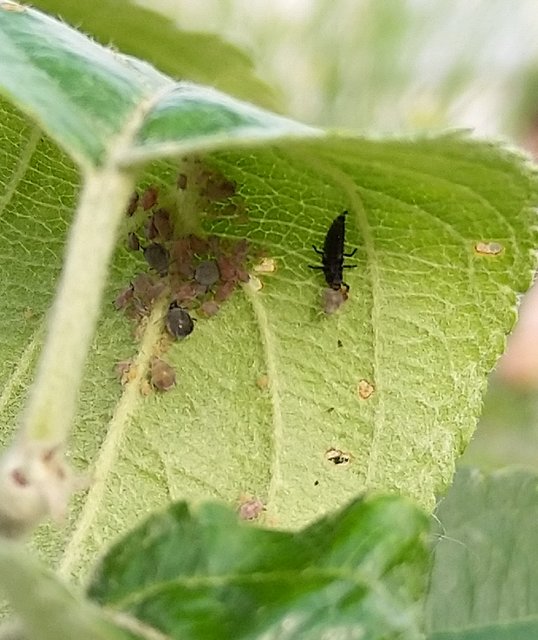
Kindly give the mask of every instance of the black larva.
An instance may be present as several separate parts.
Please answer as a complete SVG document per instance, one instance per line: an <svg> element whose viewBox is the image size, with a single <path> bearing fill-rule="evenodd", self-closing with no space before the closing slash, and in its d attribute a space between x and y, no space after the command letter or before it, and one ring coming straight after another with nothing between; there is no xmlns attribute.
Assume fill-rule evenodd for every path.
<svg viewBox="0 0 538 640"><path fill-rule="evenodd" d="M346 291L349 291L349 286L343 280L343 269L348 268L354 268L358 265L344 265L344 257L351 257L357 252L356 248L350 253L344 253L345 233L345 222L348 212L345 211L335 218L328 229L324 242L322 251L318 249L313 244L313 248L321 257L322 265L318 266L308 265L313 269L319 269L323 271L327 283L330 288L337 291L344 287Z"/></svg>

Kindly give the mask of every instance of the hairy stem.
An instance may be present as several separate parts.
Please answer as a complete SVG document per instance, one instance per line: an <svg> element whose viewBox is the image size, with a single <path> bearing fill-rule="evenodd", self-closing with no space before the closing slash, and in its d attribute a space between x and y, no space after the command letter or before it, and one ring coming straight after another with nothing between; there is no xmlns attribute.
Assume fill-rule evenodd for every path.
<svg viewBox="0 0 538 640"><path fill-rule="evenodd" d="M22 436L29 440L45 442L50 448L63 444L68 436L73 417L84 364L95 329L110 259L116 243L117 232L129 195L133 188L134 178L130 173L120 172L106 167L91 171L86 177L75 221L71 230L63 273L53 308L49 318L48 336L40 362L37 376L23 420Z"/></svg>

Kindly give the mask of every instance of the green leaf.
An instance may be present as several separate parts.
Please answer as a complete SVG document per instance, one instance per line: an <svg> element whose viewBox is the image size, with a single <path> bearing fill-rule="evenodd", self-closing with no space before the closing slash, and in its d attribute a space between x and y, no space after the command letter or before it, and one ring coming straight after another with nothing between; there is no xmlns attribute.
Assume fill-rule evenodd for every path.
<svg viewBox="0 0 538 640"><path fill-rule="evenodd" d="M25 640L57 640L61 638L75 638L79 640L127 640L134 636L122 631L109 621L98 608L77 596L51 572L45 569L29 556L28 550L19 544L8 541L2 538L0 542L0 591L8 596L13 607L23 624Z"/></svg>
<svg viewBox="0 0 538 640"><path fill-rule="evenodd" d="M21 109L29 114L83 166L103 164L109 149L117 145L120 138L125 138L124 164L136 163L164 155L176 155L192 147L191 139L205 145L216 146L231 142L235 138L242 142L288 135L313 135L315 130L221 94L214 90L185 83L176 83L147 64L98 46L76 31L34 10L7 2L0 4L0 90Z"/></svg>
<svg viewBox="0 0 538 640"><path fill-rule="evenodd" d="M266 523L297 529L366 489L400 491L431 508L435 493L450 482L456 460L472 435L486 379L514 322L517 294L529 286L534 268L536 179L522 159L493 145L457 135L411 141L377 140L321 134L207 89L175 83L141 63L115 55L33 11L16 12L0 10L0 44L17 62L17 82L6 64L0 82L8 93L84 165L105 160L111 164L140 163L146 158L229 145L237 149L212 153L149 166L139 189L155 183L159 190L157 207L169 208L178 233L212 234L231 243L247 238L251 249L250 270L263 253L274 262L275 272L258 276L263 288L239 287L214 318L199 318L192 336L181 342L163 344L163 316L170 299L163 298L132 337L134 326L112 304L118 292L148 267L142 256L125 250L128 224L137 224L141 237L146 220L141 210L125 223L105 298L102 320L89 358L70 455L80 468L91 468L93 481L86 495L79 497L65 531L42 530L37 542L65 574L82 572L103 545L152 509L173 499L216 497L230 504L242 503L249 494L264 503ZM19 115L5 106L0 124L7 154L0 156L5 227L0 235L0 268L6 273L1 371L6 384L0 403L4 443L24 396L40 340L43 317L61 261L64 233L76 195L78 177L71 163ZM325 285L322 274L307 269L317 258L310 245L321 246L331 221L343 210L348 209L346 250L359 247L346 278L351 287L349 300L331 318L324 315L320 298ZM178 385L166 395L140 395L153 355L165 358L177 371ZM193 166L235 182L235 193L222 201L204 202ZM134 359L133 378L122 388L112 372L117 361ZM91 98L96 85L117 98L107 116ZM163 82L169 88L149 110L131 114ZM96 268L91 258L102 243L88 244L84 271ZM193 179L184 191L175 185L187 166ZM313 141L284 139L283 133L320 136ZM120 159L111 137L122 132ZM50 90L59 108L49 110ZM105 217L109 210L99 208L92 215ZM265 389L255 383L266 375ZM71 65L64 74L58 61ZM25 33L33 44L23 47Z"/></svg>
<svg viewBox="0 0 538 640"><path fill-rule="evenodd" d="M236 97L248 100L266 108L277 109L277 101L271 88L258 78L248 57L241 50L213 34L182 31L168 18L128 0L92 0L92 2L74 3L69 0L39 0L32 5L57 16L96 38L103 45L112 44L123 52L146 60L168 75L179 80L187 80L213 86Z"/></svg>
<svg viewBox="0 0 538 640"><path fill-rule="evenodd" d="M192 511L185 503L174 504L165 512L154 516L114 545L102 561L89 587L89 595L101 605L124 613L172 638L304 638L337 637L398 638L419 638L417 616L425 582L428 553L424 543L428 518L408 502L391 497L357 501L336 515L326 518L295 534L260 529L238 522L237 515L219 505L207 504Z"/></svg>
<svg viewBox="0 0 538 640"><path fill-rule="evenodd" d="M506 470L487 475L473 469L462 469L456 475L455 483L440 503L437 513L440 523L440 538L436 546L427 605L428 627L430 640L524 640L538 637L538 557L536 553L536 541L538 533L538 476L530 471Z"/></svg>

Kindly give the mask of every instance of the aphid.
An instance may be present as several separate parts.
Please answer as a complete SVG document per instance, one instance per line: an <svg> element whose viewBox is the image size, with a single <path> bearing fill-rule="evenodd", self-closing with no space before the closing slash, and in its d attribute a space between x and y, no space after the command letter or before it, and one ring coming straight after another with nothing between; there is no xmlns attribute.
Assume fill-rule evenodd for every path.
<svg viewBox="0 0 538 640"><path fill-rule="evenodd" d="M220 278L220 274L218 266L215 260L207 260L202 262L196 267L195 274L195 279L201 284L207 287L213 286Z"/></svg>
<svg viewBox="0 0 538 640"><path fill-rule="evenodd" d="M150 372L150 382L155 388L161 391L169 391L176 383L176 374L174 369L166 362L158 358L154 358L151 363Z"/></svg>
<svg viewBox="0 0 538 640"><path fill-rule="evenodd" d="M216 315L219 311L220 307L218 303L213 300L209 300L202 303L200 310L205 316L210 317Z"/></svg>
<svg viewBox="0 0 538 640"><path fill-rule="evenodd" d="M178 339L182 339L189 335L194 330L194 322L187 310L180 306L175 301L170 304L166 319L166 328L172 337Z"/></svg>
<svg viewBox="0 0 538 640"><path fill-rule="evenodd" d="M161 275L166 275L168 271L170 260L170 255L167 249L162 245L158 243L152 243L145 248L144 249L144 256L149 266Z"/></svg>
<svg viewBox="0 0 538 640"><path fill-rule="evenodd" d="M140 243L138 238L136 234L132 232L128 234L127 243L127 248L132 251L136 251L140 250Z"/></svg>
<svg viewBox="0 0 538 640"><path fill-rule="evenodd" d="M313 249L321 256L322 266L318 266L308 265L313 269L319 269L323 271L327 283L330 288L337 291L343 286L347 292L349 289L349 285L343 281L343 269L348 268L355 268L357 265L344 265L344 257L351 257L357 252L356 248L350 253L344 253L345 233L345 219L348 212L345 211L335 218L328 230L324 241L323 250L319 250L314 244Z"/></svg>
<svg viewBox="0 0 538 640"><path fill-rule="evenodd" d="M156 186L152 185L148 187L142 195L140 201L143 210L146 211L152 208L156 203L158 199L158 190Z"/></svg>

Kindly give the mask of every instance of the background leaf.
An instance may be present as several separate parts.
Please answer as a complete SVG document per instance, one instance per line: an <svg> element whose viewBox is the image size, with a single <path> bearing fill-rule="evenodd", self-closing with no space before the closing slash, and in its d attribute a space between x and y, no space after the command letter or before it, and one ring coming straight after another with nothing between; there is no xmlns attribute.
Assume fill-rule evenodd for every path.
<svg viewBox="0 0 538 640"><path fill-rule="evenodd" d="M278 103L274 91L257 76L249 57L238 48L213 34L180 30L171 19L128 0L96 0L89 3L74 3L67 0L39 0L32 5L58 17L92 36L103 45L112 45L124 52L148 61L163 72L178 80L189 80L209 85L235 96L274 110L278 110Z"/></svg>
<svg viewBox="0 0 538 640"><path fill-rule="evenodd" d="M538 475L529 471L509 469L486 475L474 469L462 469L456 475L454 484L440 504L437 512L441 525L440 538L436 546L427 606L429 637L433 640L516 640L536 637L538 633L538 560L535 551L537 533L538 487Z"/></svg>
<svg viewBox="0 0 538 640"><path fill-rule="evenodd" d="M393 638L418 638L418 618L428 556L424 543L427 518L409 503L397 498L380 498L355 502L340 513L325 519L296 534L262 530L238 522L237 515L219 505L205 505L192 512L185 503L174 504L165 512L152 517L112 548L102 561L89 587L89 595L101 605L123 612L164 633L166 637L187 639L232 637L237 638L318 638L334 634L344 637Z"/></svg>

